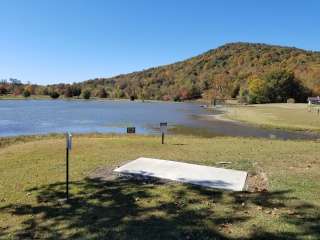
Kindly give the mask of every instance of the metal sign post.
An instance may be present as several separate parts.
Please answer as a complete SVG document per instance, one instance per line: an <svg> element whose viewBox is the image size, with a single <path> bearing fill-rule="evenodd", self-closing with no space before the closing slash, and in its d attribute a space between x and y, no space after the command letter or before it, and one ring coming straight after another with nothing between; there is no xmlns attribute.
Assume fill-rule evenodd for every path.
<svg viewBox="0 0 320 240"><path fill-rule="evenodd" d="M160 124L160 130L162 138L162 144L164 144L164 137L167 132L167 122L163 122L161 123Z"/></svg>
<svg viewBox="0 0 320 240"><path fill-rule="evenodd" d="M68 202L69 198L69 150L73 149L72 148L72 137L71 133L67 132L66 135L66 199Z"/></svg>

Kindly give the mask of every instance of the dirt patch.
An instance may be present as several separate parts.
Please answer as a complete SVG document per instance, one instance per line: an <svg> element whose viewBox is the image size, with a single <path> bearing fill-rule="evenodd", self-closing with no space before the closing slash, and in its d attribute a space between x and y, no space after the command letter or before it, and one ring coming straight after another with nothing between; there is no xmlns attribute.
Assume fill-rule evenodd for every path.
<svg viewBox="0 0 320 240"><path fill-rule="evenodd" d="M120 166L114 165L116 166L106 166L100 167L94 170L90 173L88 177L91 179L94 179L99 178L99 179L108 181L109 180L115 180L118 176L119 178L119 174L118 174L112 171L116 168Z"/></svg>
<svg viewBox="0 0 320 240"><path fill-rule="evenodd" d="M256 173L249 173L247 179L246 186L247 184L247 191L252 192L267 192L268 190L268 180L267 175L262 171L260 171Z"/></svg>

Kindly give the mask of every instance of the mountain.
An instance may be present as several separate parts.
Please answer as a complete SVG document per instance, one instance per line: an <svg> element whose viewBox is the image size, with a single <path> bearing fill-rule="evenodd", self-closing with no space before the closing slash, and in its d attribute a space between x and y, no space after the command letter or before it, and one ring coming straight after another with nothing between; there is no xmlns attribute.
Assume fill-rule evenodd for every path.
<svg viewBox="0 0 320 240"><path fill-rule="evenodd" d="M320 94L320 52L315 52L289 47L276 46L264 44L242 43L230 43L204 53L195 57L179 62L172 64L108 78L101 78L86 81L80 84L82 88L88 88L93 90L105 87L110 97L131 97L147 99L178 100L192 99L202 97L223 97L225 98L236 97L240 91L248 88L248 81L252 78L257 77L262 78L266 74L273 71L284 70L292 73L297 81L305 88L313 92L313 94Z"/></svg>
<svg viewBox="0 0 320 240"><path fill-rule="evenodd" d="M211 100L215 98L232 98L237 97L243 101L254 103L277 102L284 102L291 98L303 103L309 95L320 95L320 52L315 52L289 47L250 43L230 43L183 61L172 64L108 78L99 78L72 84L59 84L46 86L24 85L16 81L10 80L0 82L0 95L7 94L19 95L25 93L58 97L62 95L66 97L78 97L85 92L92 96L104 98L131 98L165 100L172 100L176 101L200 98Z"/></svg>

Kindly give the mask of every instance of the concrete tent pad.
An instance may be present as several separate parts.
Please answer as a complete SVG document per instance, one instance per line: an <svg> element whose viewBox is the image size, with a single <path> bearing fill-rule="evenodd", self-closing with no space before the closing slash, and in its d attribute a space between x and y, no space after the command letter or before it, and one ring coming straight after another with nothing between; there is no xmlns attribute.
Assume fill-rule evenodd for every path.
<svg viewBox="0 0 320 240"><path fill-rule="evenodd" d="M247 175L247 172L199 165L180 162L147 158L142 157L128 163L114 170L115 172L123 174L137 175L177 181L187 183L213 188L237 191L242 191L244 188Z"/></svg>

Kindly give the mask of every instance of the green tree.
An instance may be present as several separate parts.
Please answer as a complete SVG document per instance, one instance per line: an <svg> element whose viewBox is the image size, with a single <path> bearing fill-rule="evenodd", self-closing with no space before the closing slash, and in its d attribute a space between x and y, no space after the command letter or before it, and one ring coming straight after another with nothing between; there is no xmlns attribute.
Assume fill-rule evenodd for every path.
<svg viewBox="0 0 320 240"><path fill-rule="evenodd" d="M22 95L26 98L30 97L31 95L30 91L26 89L26 90L23 91Z"/></svg>
<svg viewBox="0 0 320 240"><path fill-rule="evenodd" d="M248 90L249 102L252 103L265 103L269 101L267 97L266 96L266 82L263 80L257 77L253 77L249 79L248 84Z"/></svg>
<svg viewBox="0 0 320 240"><path fill-rule="evenodd" d="M73 96L78 97L81 95L81 87L76 85L72 85L74 86L71 86L71 91Z"/></svg>
<svg viewBox="0 0 320 240"><path fill-rule="evenodd" d="M309 92L295 77L294 73L286 70L273 70L265 75L264 78L267 84L266 88L266 92L265 94L268 99L272 102L286 102L288 98L292 98L299 102L304 102L308 96Z"/></svg>
<svg viewBox="0 0 320 240"><path fill-rule="evenodd" d="M52 91L51 93L50 91L50 96L52 99L56 99L59 98L60 94L58 92L54 91Z"/></svg>
<svg viewBox="0 0 320 240"><path fill-rule="evenodd" d="M91 91L87 89L83 91L82 96L84 99L90 99L91 95Z"/></svg>

